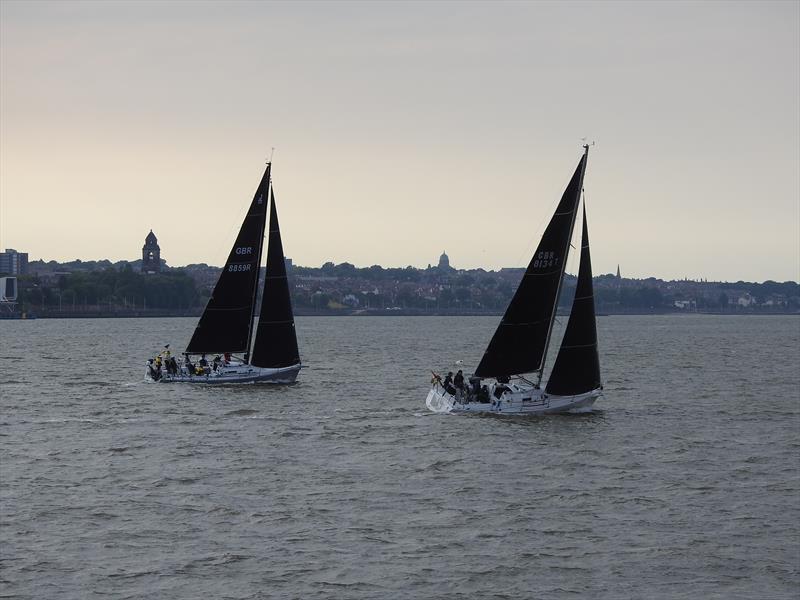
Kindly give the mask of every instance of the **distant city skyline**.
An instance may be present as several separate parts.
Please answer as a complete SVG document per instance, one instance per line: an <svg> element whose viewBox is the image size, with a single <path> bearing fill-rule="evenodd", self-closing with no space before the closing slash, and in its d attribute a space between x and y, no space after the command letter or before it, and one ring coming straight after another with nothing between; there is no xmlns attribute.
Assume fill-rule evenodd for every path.
<svg viewBox="0 0 800 600"><path fill-rule="evenodd" d="M376 266L386 269L411 267L415 269L424 270L430 267L446 268L454 272L478 270L492 271L496 272L503 269L525 269L528 264L509 265L493 268L479 266L463 267L450 265L450 255L445 252L432 261L419 265L381 265L377 263L359 264L347 260L341 261L326 260L318 264L297 264L292 257L286 255L287 264L302 268L318 269L329 263L337 265L346 263L351 264L358 269ZM691 281L724 282L734 283L738 281L749 281L755 283L762 283L770 279L760 279L748 280L741 277L725 280L715 280L708 277L687 275L679 277L663 277L655 273L633 276L624 272L623 265L617 264L614 269L607 271L594 271L594 277L612 275L624 279L643 279L654 278L666 281L674 280L679 281L686 280ZM100 257L67 259L63 260L51 259L42 257L30 259L34 262L41 261L47 263L53 260L60 264L70 263L78 260L89 263L94 262L108 261L112 263L144 263L145 259L140 256L135 258L112 259ZM205 264L212 268L220 269L223 263L218 264L202 263L173 264L165 257L158 257L170 268L181 269L190 265ZM790 281L800 283L797 278L787 280L772 280L780 282ZM568 270L569 275L575 275L574 271Z"/></svg>
<svg viewBox="0 0 800 600"><path fill-rule="evenodd" d="M286 254L303 266L326 262L423 268L446 249L455 267L495 269L526 265L580 155L582 138L592 141L585 184L594 271L634 277L699 278L720 281L800 280L800 2L520 2L484 3L21 2L0 2L0 248L14 248L36 260L135 260L149 229L155 231L169 265L222 264L274 146L273 175Z"/></svg>

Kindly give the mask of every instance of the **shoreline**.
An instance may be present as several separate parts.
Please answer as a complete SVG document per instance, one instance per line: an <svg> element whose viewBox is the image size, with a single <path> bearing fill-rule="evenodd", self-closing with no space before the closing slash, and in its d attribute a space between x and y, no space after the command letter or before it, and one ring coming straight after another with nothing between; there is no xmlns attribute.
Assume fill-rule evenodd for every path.
<svg viewBox="0 0 800 600"><path fill-rule="evenodd" d="M199 318L203 311L165 311L138 311L127 312L115 311L50 311L43 313L30 312L23 314L0 314L0 321L7 320L70 319L97 319L120 318L124 319L137 318L147 319L160 318ZM294 317L427 317L502 317L503 313L499 312L459 311L444 311L434 312L407 310L352 310L350 311L296 311ZM596 317L621 316L657 316L672 315L689 316L693 315L724 316L800 316L800 312L738 312L698 311L687 312L679 311L626 311L624 312L597 312ZM564 317L569 314L559 312L557 316Z"/></svg>

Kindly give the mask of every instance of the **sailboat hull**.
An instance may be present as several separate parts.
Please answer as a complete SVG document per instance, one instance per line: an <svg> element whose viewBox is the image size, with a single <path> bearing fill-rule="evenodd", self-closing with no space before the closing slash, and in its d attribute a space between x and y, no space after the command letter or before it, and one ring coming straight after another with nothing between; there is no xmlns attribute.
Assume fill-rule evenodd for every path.
<svg viewBox="0 0 800 600"><path fill-rule="evenodd" d="M426 406L432 411L438 413L464 414L483 413L506 415L536 415L565 413L588 412L594 403L603 393L599 388L586 393L570 396L557 396L548 394L538 388L510 384L502 394L495 383L490 385L488 401L480 402L450 394L438 385L432 387L426 399Z"/></svg>
<svg viewBox="0 0 800 600"><path fill-rule="evenodd" d="M295 382L301 367L299 364L283 368L261 368L246 364L228 366L200 375L190 375L184 372L174 375L168 374L164 372L160 378L156 380L150 375L149 368L146 368L145 377L146 382L162 383L226 384L255 383L263 383L286 384Z"/></svg>

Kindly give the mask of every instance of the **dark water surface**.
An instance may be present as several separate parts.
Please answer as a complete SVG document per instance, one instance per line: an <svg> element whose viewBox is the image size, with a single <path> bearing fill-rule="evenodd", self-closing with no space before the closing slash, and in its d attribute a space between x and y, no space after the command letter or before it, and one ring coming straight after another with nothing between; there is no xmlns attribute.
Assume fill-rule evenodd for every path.
<svg viewBox="0 0 800 600"><path fill-rule="evenodd" d="M194 319L0 321L0 595L4 598L337 598L797 598L800 593L800 317L603 317L598 321L606 396L591 415L524 418L432 415L423 407L431 369L460 358L474 368L498 318L299 318L297 325L305 368L292 387L159 385L143 383L144 360L167 341L182 349L193 329Z"/></svg>

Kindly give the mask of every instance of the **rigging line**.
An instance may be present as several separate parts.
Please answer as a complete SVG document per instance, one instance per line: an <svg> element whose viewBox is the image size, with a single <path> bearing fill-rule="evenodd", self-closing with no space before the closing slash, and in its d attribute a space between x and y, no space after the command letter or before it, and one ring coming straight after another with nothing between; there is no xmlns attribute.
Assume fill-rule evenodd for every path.
<svg viewBox="0 0 800 600"><path fill-rule="evenodd" d="M252 197L251 197L243 211L234 211L228 212L226 207L221 211L230 214L234 214L235 218L230 222L226 232L226 236L217 238L217 243L212 247L214 256L212 260L222 255L221 260L217 263L221 268L225 267L232 245L235 244L239 232L243 224L251 209ZM220 213L215 213L215 219L218 219ZM211 266L215 266L214 262Z"/></svg>
<svg viewBox="0 0 800 600"><path fill-rule="evenodd" d="M556 190L552 200L546 207L541 214L543 215L540 219L535 228L531 230L533 234L527 241L525 248L515 261L516 265L522 264L523 268L527 267L533 250L543 235L547 224L554 215L555 208L560 203L563 192L569 184L573 173L570 173L566 180L566 184L558 188L553 188ZM561 195L557 190L562 190ZM561 214L572 214L569 212Z"/></svg>
<svg viewBox="0 0 800 600"><path fill-rule="evenodd" d="M542 213L542 216L534 229L530 230L534 233L528 239L525 247L515 260L515 265L522 265L523 268L526 268L530 262L533 251L538 244L544 234L544 230L553 215L554 206L557 206L560 201L560 196L553 200Z"/></svg>
<svg viewBox="0 0 800 600"><path fill-rule="evenodd" d="M580 252L578 252L578 245L576 245L576 240L582 236L582 229L576 226L573 230L572 236L570 239L570 248L576 252L569 252L567 258L567 264L565 268L565 276L568 274L577 278L580 261ZM581 204L581 201L585 203L585 191L582 187L581 191L582 199L578 203L576 207L576 212L578 212Z"/></svg>

